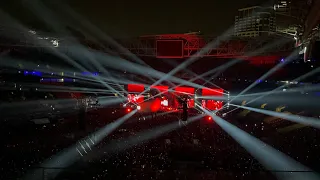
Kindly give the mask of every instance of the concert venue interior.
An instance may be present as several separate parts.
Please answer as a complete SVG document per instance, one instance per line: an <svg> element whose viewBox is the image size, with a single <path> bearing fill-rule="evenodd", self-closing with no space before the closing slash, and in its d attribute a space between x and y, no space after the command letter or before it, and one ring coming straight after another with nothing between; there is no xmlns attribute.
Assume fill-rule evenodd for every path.
<svg viewBox="0 0 320 180"><path fill-rule="evenodd" d="M216 1L220 7L184 3L180 5L184 13L171 13L170 7L162 7L162 11L151 7L143 8L147 2L135 2L131 5L112 3L106 5L104 1L52 1L33 0L29 1L6 2L7 8L0 8L0 132L2 144L0 158L0 179L52 180L96 179L166 179L261 180L277 179L282 180L320 180L320 85L320 25L320 0L307 1L299 0L275 1L265 4L252 3L247 0L239 2L224 0L228 7ZM203 9L210 9L210 15L215 21L199 19L199 14L205 13ZM173 22L159 19L160 15L182 20ZM116 17L121 14L126 18L116 22ZM189 25L184 24L183 17L188 17ZM141 12L133 9L139 5ZM192 28L200 31L188 32ZM149 15L153 20L148 22Z"/></svg>

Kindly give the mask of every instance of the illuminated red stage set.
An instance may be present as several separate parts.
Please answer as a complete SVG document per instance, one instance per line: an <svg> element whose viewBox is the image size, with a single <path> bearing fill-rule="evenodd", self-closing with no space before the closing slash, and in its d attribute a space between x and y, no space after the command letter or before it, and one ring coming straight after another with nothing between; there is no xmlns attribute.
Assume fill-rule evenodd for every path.
<svg viewBox="0 0 320 180"><path fill-rule="evenodd" d="M192 56L197 56L199 51L204 48L207 50L199 56L204 57L212 57L228 59L233 58L237 58L247 60L253 64L257 65L268 64L276 64L281 59L290 54L294 48L294 40L288 42L287 38L276 36L249 38L243 38L236 37L223 39L219 39L219 37L205 37L200 35L196 31L195 33L173 34L151 35L141 36L130 43L124 45L127 49L138 56L153 57L164 59L179 59L188 58ZM275 43L275 47L271 48L264 48L264 53L260 54L257 56L248 56L247 53L259 51L264 47L266 43L278 42L282 41L280 39L286 40L285 43ZM208 46L209 42L219 41L219 46Z"/></svg>
<svg viewBox="0 0 320 180"><path fill-rule="evenodd" d="M195 96L196 94L203 97L207 96L211 96L222 97L224 93L223 89L219 89L203 88L196 92L195 88L189 87L182 87L182 86L174 88L174 90L170 91L168 86L155 86L149 87L150 91L147 91L146 95L139 95L146 90L146 86L139 84L128 84L127 87L128 94L127 96L128 100L127 104L133 104L138 106L140 111L151 112L174 110L178 109L182 106L177 97L183 96L187 97L188 108L194 108L196 103ZM205 108L209 110L219 110L223 107L223 102L221 101L202 99L197 99L198 102ZM161 93L161 96L152 97L157 94L149 94L154 89L157 93Z"/></svg>

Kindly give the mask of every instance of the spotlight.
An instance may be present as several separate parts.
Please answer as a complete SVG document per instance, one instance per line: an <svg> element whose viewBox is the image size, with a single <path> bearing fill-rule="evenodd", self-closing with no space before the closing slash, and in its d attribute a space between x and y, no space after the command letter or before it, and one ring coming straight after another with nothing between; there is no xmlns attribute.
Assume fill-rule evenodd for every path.
<svg viewBox="0 0 320 180"><path fill-rule="evenodd" d="M207 120L211 121L213 119L211 118L213 117L209 116L208 115Z"/></svg>
<svg viewBox="0 0 320 180"><path fill-rule="evenodd" d="M140 110L141 108L141 106L137 106L137 110Z"/></svg>
<svg viewBox="0 0 320 180"><path fill-rule="evenodd" d="M127 112L131 112L131 109L129 108L128 107Z"/></svg>

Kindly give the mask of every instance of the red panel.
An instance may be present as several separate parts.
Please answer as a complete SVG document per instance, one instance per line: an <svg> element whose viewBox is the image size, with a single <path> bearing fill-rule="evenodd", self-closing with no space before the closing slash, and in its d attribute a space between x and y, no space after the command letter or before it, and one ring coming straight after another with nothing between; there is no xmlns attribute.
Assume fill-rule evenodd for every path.
<svg viewBox="0 0 320 180"><path fill-rule="evenodd" d="M195 104L195 103L194 99L188 99L188 107L190 108L194 108Z"/></svg>
<svg viewBox="0 0 320 180"><path fill-rule="evenodd" d="M222 108L223 104L223 102L222 101L210 100L203 100L202 102L202 106L208 109L209 110L218 110ZM203 88L202 91L202 96L223 96L223 89L215 89Z"/></svg>
<svg viewBox="0 0 320 180"><path fill-rule="evenodd" d="M169 87L167 86L151 86L151 89L156 89L160 91L161 92L163 92L168 91Z"/></svg>
<svg viewBox="0 0 320 180"><path fill-rule="evenodd" d="M153 101L150 108L152 112L156 112L159 111L160 107L161 109L161 100L158 98L157 98L154 100Z"/></svg>
<svg viewBox="0 0 320 180"><path fill-rule="evenodd" d="M215 89L203 88L202 91L202 96L222 96L223 94L223 89Z"/></svg>
<svg viewBox="0 0 320 180"><path fill-rule="evenodd" d="M183 58L184 51L183 44L183 40L157 40L156 43L156 57L159 58Z"/></svg>
<svg viewBox="0 0 320 180"><path fill-rule="evenodd" d="M140 84L128 84L128 92L143 92L144 90L144 85Z"/></svg>
<svg viewBox="0 0 320 180"><path fill-rule="evenodd" d="M185 94L194 95L195 89L194 88L186 87L176 87L175 89L176 93L180 93Z"/></svg>

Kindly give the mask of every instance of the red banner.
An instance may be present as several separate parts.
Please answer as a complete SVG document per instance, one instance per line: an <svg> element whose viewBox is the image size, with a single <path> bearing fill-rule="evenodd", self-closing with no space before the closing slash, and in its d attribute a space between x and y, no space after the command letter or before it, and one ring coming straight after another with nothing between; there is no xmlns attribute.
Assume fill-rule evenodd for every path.
<svg viewBox="0 0 320 180"><path fill-rule="evenodd" d="M167 86L151 86L150 90L151 89L156 89L160 91L160 92L164 92L168 91L169 87Z"/></svg>
<svg viewBox="0 0 320 180"><path fill-rule="evenodd" d="M183 94L194 95L195 91L195 89L194 88L186 87L176 87L175 89L176 93Z"/></svg>
<svg viewBox="0 0 320 180"><path fill-rule="evenodd" d="M128 84L128 92L143 92L144 90L144 85L140 84Z"/></svg>
<svg viewBox="0 0 320 180"><path fill-rule="evenodd" d="M222 96L223 94L223 89L215 89L203 88L202 91L202 96Z"/></svg>

